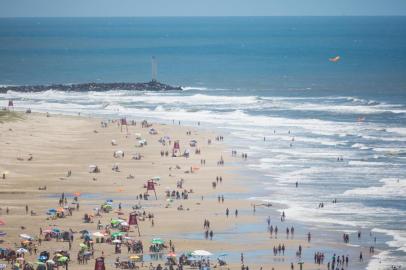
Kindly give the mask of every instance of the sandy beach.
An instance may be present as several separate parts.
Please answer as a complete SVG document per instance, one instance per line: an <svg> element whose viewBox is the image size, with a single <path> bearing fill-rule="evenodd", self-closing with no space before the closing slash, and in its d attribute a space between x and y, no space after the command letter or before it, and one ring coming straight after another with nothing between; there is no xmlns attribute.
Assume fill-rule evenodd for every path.
<svg viewBox="0 0 406 270"><path fill-rule="evenodd" d="M59 249L70 253L69 269L94 269L94 258L105 257L106 269L113 269L115 260L126 261L135 254L128 253L122 237L122 244L98 243L92 234L98 231L104 231L106 225L110 225L112 220L118 218L128 221L129 214L134 211L133 207L139 206L138 213L152 214L153 218L138 216L140 234L135 226L130 226L130 231L124 232L129 242L141 240L145 252L136 254L141 257L135 264L146 268L160 264L164 267L170 249L166 248L157 253L148 251L152 238L161 238L167 247L172 242L176 256L197 250L207 250L214 254L210 259L212 266L217 264L217 257L227 253L222 258L228 263L224 269L241 269L242 265L257 269L291 269L291 262L299 270L297 253L300 245L303 250L317 250L304 234L286 236L285 229L291 226L288 221L285 225L279 222L279 237L270 237L265 218L272 213L270 224L274 226L279 217L275 210L259 205L264 202L224 197L224 203L217 197L226 194L245 194L248 190L240 176L235 173L235 165L240 159L231 155L231 150L220 140L215 139L222 134L216 134L193 127L180 126L176 121L173 125L152 124L149 128L141 127L141 122L138 118L135 125L121 126L116 122L109 122L102 128L101 119L72 116L34 114L21 114L22 119L8 120L0 125L0 170L6 179L0 179L0 219L5 223L0 228L6 235L2 237L0 247L14 250L21 247L22 233L32 237L30 252L24 254L25 261L35 263L40 252L47 251L54 255ZM81 239L82 230L87 230L93 242L89 261L85 264L78 264L77 256L85 239ZM73 232L73 241L44 241L44 230L54 230ZM174 141L179 141L181 153L187 148L190 152L190 157L171 157ZM147 201L140 198L146 191L146 181L155 178L156 198L152 190ZM187 191L188 199L167 198L165 191ZM54 218L48 213L51 208L56 208L65 207L63 218ZM204 220L210 220L209 231L213 231L212 240L205 239ZM274 255L272 248L279 245L285 245L286 255ZM304 269L324 269L326 265L318 265L306 261ZM112 210L108 213L100 211L101 205L110 199ZM242 230L251 224L262 224L260 230ZM100 173L89 173L90 165L97 165ZM85 214L91 215L91 223L84 223ZM148 144L142 147L137 144L142 137ZM124 157L114 157L115 151L123 151ZM58 203L62 193L67 198L66 202ZM190 146L191 139L197 141L195 148ZM158 140L166 136L165 146ZM244 264L241 263L240 253L244 253ZM149 134L151 128L156 130L158 134ZM161 254L161 259L153 259L155 254ZM141 155L140 161L132 158L136 155ZM168 152L168 156L161 155L161 151ZM110 235L119 229L110 229ZM117 253L116 247L121 247L121 253ZM67 210L72 206L72 216ZM182 188L176 187L182 180ZM222 159L225 165L217 164ZM118 172L112 169L117 164ZM79 199L73 204L75 195ZM227 207L231 213L226 216ZM253 204L257 205L255 214ZM342 248L342 244L334 243ZM200 154L194 151L200 149Z"/></svg>

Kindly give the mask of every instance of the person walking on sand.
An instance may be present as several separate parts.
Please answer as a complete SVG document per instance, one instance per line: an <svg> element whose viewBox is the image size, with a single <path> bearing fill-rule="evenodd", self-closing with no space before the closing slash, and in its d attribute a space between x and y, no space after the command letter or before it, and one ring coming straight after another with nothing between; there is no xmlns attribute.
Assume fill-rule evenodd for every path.
<svg viewBox="0 0 406 270"><path fill-rule="evenodd" d="M226 211L226 215L228 218L229 214L229 209L227 207ZM8 209L8 208L7 207L7 209Z"/></svg>
<svg viewBox="0 0 406 270"><path fill-rule="evenodd" d="M238 209L236 209L235 212L235 217L238 217Z"/></svg>
<svg viewBox="0 0 406 270"><path fill-rule="evenodd" d="M29 208L27 204L25 207L26 215L28 215Z"/></svg>
<svg viewBox="0 0 406 270"><path fill-rule="evenodd" d="M244 264L244 256L242 252L241 255L241 264Z"/></svg>

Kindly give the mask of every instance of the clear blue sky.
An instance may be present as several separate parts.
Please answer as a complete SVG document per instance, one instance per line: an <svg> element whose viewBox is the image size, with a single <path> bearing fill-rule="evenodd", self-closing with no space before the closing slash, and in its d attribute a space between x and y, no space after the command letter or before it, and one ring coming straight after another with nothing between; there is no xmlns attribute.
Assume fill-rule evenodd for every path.
<svg viewBox="0 0 406 270"><path fill-rule="evenodd" d="M304 16L365 15L369 16L378 15L406 15L406 0L0 0L0 17L58 17L109 16Z"/></svg>

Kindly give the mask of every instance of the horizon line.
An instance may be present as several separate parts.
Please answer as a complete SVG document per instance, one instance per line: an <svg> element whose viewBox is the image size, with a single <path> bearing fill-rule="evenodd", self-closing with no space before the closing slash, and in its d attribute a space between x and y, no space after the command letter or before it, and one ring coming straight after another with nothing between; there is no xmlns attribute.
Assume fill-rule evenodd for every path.
<svg viewBox="0 0 406 270"><path fill-rule="evenodd" d="M31 19L38 18L38 19L45 18L43 19L50 18L56 19L60 18L62 19L65 18L122 18L259 18L282 17L340 17L406 17L406 13L405 15L201 15L197 16L189 15L164 15L138 16L96 16L59 16L0 16L0 19Z"/></svg>

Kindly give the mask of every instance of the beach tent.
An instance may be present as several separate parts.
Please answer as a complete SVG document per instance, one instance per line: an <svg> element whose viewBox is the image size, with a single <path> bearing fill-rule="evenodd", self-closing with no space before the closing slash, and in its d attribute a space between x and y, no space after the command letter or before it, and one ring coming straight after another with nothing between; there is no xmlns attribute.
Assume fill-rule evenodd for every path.
<svg viewBox="0 0 406 270"><path fill-rule="evenodd" d="M142 139L138 141L138 146L143 146L147 145L147 141L144 139Z"/></svg>
<svg viewBox="0 0 406 270"><path fill-rule="evenodd" d="M205 250L196 250L191 253L192 256L207 257L212 256L213 254Z"/></svg>
<svg viewBox="0 0 406 270"><path fill-rule="evenodd" d="M93 165L89 165L89 173L96 173L100 172L100 170L97 165L91 164Z"/></svg>
<svg viewBox="0 0 406 270"><path fill-rule="evenodd" d="M158 134L157 130L153 128L152 127L149 131L149 134L154 135Z"/></svg>
<svg viewBox="0 0 406 270"><path fill-rule="evenodd" d="M113 155L115 158L123 158L124 156L124 151L122 150L116 150Z"/></svg>

